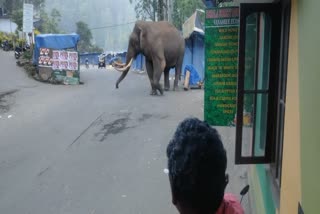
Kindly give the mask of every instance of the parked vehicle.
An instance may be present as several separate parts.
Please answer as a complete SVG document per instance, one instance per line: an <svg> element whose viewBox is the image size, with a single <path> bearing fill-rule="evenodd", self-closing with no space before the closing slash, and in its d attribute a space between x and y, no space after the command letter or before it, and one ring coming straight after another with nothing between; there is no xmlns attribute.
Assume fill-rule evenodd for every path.
<svg viewBox="0 0 320 214"><path fill-rule="evenodd" d="M106 67L105 60L106 55L105 54L101 54L99 57L98 68L105 68Z"/></svg>
<svg viewBox="0 0 320 214"><path fill-rule="evenodd" d="M24 52L29 49L30 49L30 47L28 44L23 47L22 48L18 46L16 46L14 52L16 53L14 54L16 59L19 59L23 52Z"/></svg>
<svg viewBox="0 0 320 214"><path fill-rule="evenodd" d="M98 66L98 68L105 68L106 66L104 61L99 61Z"/></svg>
<svg viewBox="0 0 320 214"><path fill-rule="evenodd" d="M1 48L5 51L9 51L10 49L10 45L8 41L9 40L5 40L1 45Z"/></svg>

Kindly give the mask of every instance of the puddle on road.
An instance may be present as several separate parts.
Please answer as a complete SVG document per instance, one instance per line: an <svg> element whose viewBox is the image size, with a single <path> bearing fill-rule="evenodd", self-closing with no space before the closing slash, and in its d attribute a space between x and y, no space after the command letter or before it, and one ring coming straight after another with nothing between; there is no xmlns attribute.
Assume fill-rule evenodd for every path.
<svg viewBox="0 0 320 214"><path fill-rule="evenodd" d="M142 114L142 116L137 120L140 122L142 122L152 117L154 115L150 114Z"/></svg>
<svg viewBox="0 0 320 214"><path fill-rule="evenodd" d="M117 119L109 123L103 125L103 126L100 132L95 135L97 136L102 135L102 136L99 141L102 142L107 138L109 134L118 134L129 128L133 128L132 127L128 127L127 124L129 120L129 115L126 117Z"/></svg>
<svg viewBox="0 0 320 214"><path fill-rule="evenodd" d="M103 113L97 118L85 129L82 132L69 146L70 147L84 137L85 138L90 139L90 135L95 137L93 141L103 142L107 139L109 135L116 135L122 133L126 130L135 128L152 119L160 120L165 119L169 117L169 115L155 114L145 113L132 116L132 113L128 111L123 112L119 111L121 112L117 114L106 115L108 114Z"/></svg>
<svg viewBox="0 0 320 214"><path fill-rule="evenodd" d="M10 107L14 104L7 99L9 98L15 94L18 90L11 90L9 91L3 92L1 93L0 91L0 114L7 113L10 109Z"/></svg>

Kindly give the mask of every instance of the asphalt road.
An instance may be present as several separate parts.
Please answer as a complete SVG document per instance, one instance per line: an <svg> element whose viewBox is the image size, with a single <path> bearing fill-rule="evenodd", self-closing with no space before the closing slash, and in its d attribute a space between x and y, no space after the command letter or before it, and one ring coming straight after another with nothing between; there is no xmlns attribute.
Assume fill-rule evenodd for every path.
<svg viewBox="0 0 320 214"><path fill-rule="evenodd" d="M177 124L188 115L203 118L203 90L165 92L164 96L149 96L150 85L146 75L130 72L120 85L120 89L115 89L115 83L120 74L117 71L93 68L81 70L81 79L84 85L69 86L44 84L29 78L16 64L12 53L0 51L0 195L0 213L11 214L148 214L178 213L172 205L167 174L163 171L166 166L165 150ZM237 195L246 183L246 168L233 165L234 128L219 128L228 153L228 171L230 175L230 184L227 190Z"/></svg>

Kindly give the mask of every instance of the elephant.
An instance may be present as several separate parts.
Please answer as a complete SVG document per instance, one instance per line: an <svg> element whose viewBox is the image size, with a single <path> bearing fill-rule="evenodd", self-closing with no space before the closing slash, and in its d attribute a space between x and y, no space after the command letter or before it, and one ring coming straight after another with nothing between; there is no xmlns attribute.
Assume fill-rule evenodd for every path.
<svg viewBox="0 0 320 214"><path fill-rule="evenodd" d="M159 82L163 71L164 73L164 88L166 91L170 89L169 72L170 68L175 68L175 77L173 90L176 90L178 86L178 81L180 77L184 55L185 43L183 38L178 30L173 25L166 21L160 21L156 22L150 21L137 21L129 38L129 42L127 52L126 62L122 64L120 63L113 63L114 68L122 73L116 83L116 88L119 88L119 84L125 77L130 69L132 62L138 54L142 53L145 56L146 68L151 87L151 95L157 95L158 90L162 96L163 94L163 90L161 85Z"/></svg>

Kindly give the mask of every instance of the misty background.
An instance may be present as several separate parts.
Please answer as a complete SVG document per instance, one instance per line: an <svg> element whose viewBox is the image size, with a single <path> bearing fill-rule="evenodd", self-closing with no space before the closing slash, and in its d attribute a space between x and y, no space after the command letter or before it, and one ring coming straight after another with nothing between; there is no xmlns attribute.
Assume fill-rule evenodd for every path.
<svg viewBox="0 0 320 214"><path fill-rule="evenodd" d="M128 39L131 32L137 19L156 21L165 20L173 24L178 30L182 30L183 23L196 11L203 11L204 7L203 0L120 0L116 1L108 0L50 0L0 0L0 17L9 23L13 22L17 24L16 29L10 30L10 33L6 33L0 32L0 40L9 40L13 45L17 43L21 44L25 43L22 33L23 21L23 3L33 4L34 8L34 34L51 34L78 33L80 36L78 47L79 52L122 52L127 49ZM201 21L205 16L200 13Z"/></svg>
<svg viewBox="0 0 320 214"><path fill-rule="evenodd" d="M56 0L52 1L46 1L45 5L45 9L48 13L55 8L61 13L61 20L59 23L59 28L66 33L71 33L76 32L76 22L82 21L88 24L93 36L92 43L103 49L105 51L121 51L126 50L129 36L134 26L134 22L136 21L136 15L134 9L134 5L127 0L119 0L115 1L111 0Z"/></svg>

